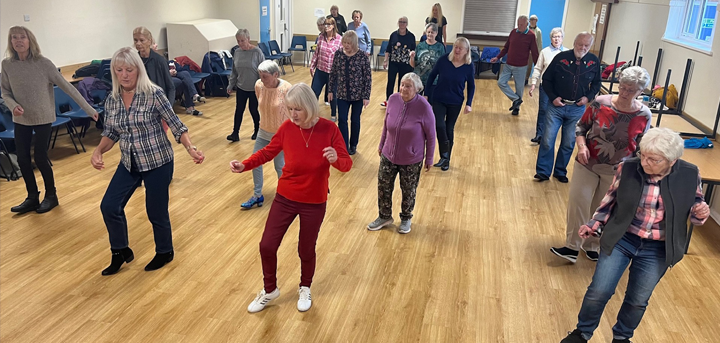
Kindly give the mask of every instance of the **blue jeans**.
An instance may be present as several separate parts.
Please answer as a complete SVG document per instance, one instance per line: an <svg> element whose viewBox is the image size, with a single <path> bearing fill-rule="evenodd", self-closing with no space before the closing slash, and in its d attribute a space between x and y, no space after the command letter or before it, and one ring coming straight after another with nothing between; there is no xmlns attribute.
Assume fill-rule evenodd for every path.
<svg viewBox="0 0 720 343"><path fill-rule="evenodd" d="M263 178L263 170L262 165L252 170L253 179L254 185L254 196L259 198L262 194L262 190L264 181ZM273 160L278 179L282 176L282 169L285 165L284 156L284 152L280 152ZM269 145L270 141L257 137L254 146L253 150L253 154L256 152Z"/></svg>
<svg viewBox="0 0 720 343"><path fill-rule="evenodd" d="M665 242L643 239L636 235L627 232L613 249L611 256L601 252L592 281L584 297L582 306L578 318L577 329L581 331L583 338L589 340L600 321L606 304L613 294L622 275L630 263L628 283L623 303L617 316L617 322L612 329L614 338L619 340L628 339L632 337L644 314L650 298L655 287L667 270Z"/></svg>
<svg viewBox="0 0 720 343"><path fill-rule="evenodd" d="M586 106L568 105L557 107L550 103L546 106L546 114L544 130L545 132L540 143L536 166L536 173L545 176L550 176L553 169L554 150L556 138L559 130L562 128L561 142L554 165L554 176L567 176L567 166L574 150L575 138L575 130L577 122L582 116Z"/></svg>
<svg viewBox="0 0 720 343"><path fill-rule="evenodd" d="M318 99L323 88L325 88L327 94L327 89L329 85L329 74L316 68L316 70L311 83L311 87L313 91ZM337 89L330 90L330 92L333 93L333 99L330 103L331 109L331 116L336 116L337 98Z"/></svg>
<svg viewBox="0 0 720 343"><path fill-rule="evenodd" d="M538 107L538 115L536 125L536 132L535 137L542 137L544 129L546 113L546 108L549 102L547 94L543 91L542 85L538 85L540 86L536 88L540 91L538 93L539 99L538 97L539 102Z"/></svg>
<svg viewBox="0 0 720 343"><path fill-rule="evenodd" d="M169 186L172 179L174 167L174 160L159 167L145 172L130 171L121 163L118 167L107 189L100 206L104 221L108 230L111 249L123 249L129 246L127 221L124 208L136 189L137 189L144 180L146 195L146 210L148 218L152 224L156 249L156 253L167 253L173 251L171 226L168 208L169 202Z"/></svg>
<svg viewBox="0 0 720 343"><path fill-rule="evenodd" d="M347 148L353 147L357 147L359 139L361 125L360 122L360 118L363 107L363 100L352 101L348 101L341 99L337 99L338 109L338 126L344 140ZM350 111L350 107L352 107L351 118L351 131L349 135L348 131L348 114Z"/></svg>
<svg viewBox="0 0 720 343"><path fill-rule="evenodd" d="M178 71L175 77L171 77L176 90L176 93L181 92L183 97L183 106L187 108L194 107L193 96L198 93L194 84L193 84L191 75L186 71ZM168 99L173 103L176 99Z"/></svg>
<svg viewBox="0 0 720 343"><path fill-rule="evenodd" d="M520 99L523 97L526 74L528 66L516 67L505 64L502 69L502 71L497 83L500 89L510 100L514 101ZM515 92L510 88L508 83L512 75L515 82Z"/></svg>

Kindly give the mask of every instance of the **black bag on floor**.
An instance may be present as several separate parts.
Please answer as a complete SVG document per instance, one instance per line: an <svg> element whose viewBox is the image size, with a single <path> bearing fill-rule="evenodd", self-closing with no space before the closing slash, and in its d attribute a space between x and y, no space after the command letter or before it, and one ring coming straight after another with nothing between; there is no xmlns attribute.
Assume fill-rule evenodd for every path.
<svg viewBox="0 0 720 343"><path fill-rule="evenodd" d="M20 168L17 162L17 158L15 154L6 155L5 152L0 152L0 177L12 180L18 180L21 176Z"/></svg>

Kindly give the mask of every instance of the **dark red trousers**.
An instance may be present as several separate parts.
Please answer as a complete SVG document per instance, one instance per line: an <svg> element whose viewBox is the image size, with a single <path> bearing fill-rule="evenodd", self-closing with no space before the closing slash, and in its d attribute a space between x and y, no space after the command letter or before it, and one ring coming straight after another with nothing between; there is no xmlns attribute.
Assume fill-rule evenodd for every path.
<svg viewBox="0 0 720 343"><path fill-rule="evenodd" d="M267 219L265 229L259 246L264 277L264 287L267 294L277 289L277 279L276 275L277 265L277 252L284 236L290 226L298 215L300 219L298 252L301 262L301 275L300 286L310 287L315 272L316 258L315 247L320 229L326 210L326 203L318 204L312 204L302 203L290 200L277 193Z"/></svg>

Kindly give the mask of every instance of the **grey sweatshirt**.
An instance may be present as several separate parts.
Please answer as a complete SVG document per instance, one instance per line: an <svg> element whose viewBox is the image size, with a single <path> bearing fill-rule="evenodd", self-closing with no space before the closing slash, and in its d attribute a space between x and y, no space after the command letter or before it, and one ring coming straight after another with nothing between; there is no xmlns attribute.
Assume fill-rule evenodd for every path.
<svg viewBox="0 0 720 343"><path fill-rule="evenodd" d="M13 115L13 121L18 124L29 126L49 124L56 120L55 111L55 103L53 85L55 84L67 94L87 113L93 113L94 109L84 99L74 86L67 82L50 60L44 57L36 59L30 59L23 61L12 59L3 59L2 64L2 73L1 84L2 96L11 112L19 105L25 112L19 116Z"/></svg>
<svg viewBox="0 0 720 343"><path fill-rule="evenodd" d="M258 67L265 59L262 49L255 47L249 50L236 49L233 58L233 66L231 74L228 79L228 90L230 91L235 87L244 91L254 91L255 87L255 83L259 78Z"/></svg>

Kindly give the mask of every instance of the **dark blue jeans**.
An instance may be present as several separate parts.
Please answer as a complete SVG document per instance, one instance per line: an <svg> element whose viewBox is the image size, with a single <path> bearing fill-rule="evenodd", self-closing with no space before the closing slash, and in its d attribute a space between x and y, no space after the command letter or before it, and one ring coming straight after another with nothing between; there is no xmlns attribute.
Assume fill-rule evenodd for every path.
<svg viewBox="0 0 720 343"><path fill-rule="evenodd" d="M353 147L357 147L359 139L361 125L360 122L360 118L363 107L363 100L352 101L348 101L341 99L337 99L338 113L338 127L345 141L347 148ZM350 107L352 107L351 118L351 131L348 135L348 114L350 111Z"/></svg>
<svg viewBox="0 0 720 343"><path fill-rule="evenodd" d="M124 208L136 189L144 182L146 190L146 207L147 215L153 227L154 237L156 248L156 253L167 253L173 251L171 227L168 209L169 199L169 185L172 178L175 163L171 161L158 168L144 172L130 171L121 163L118 167L107 189L100 206L109 235L111 249L123 249L129 246L127 221Z"/></svg>
<svg viewBox="0 0 720 343"><path fill-rule="evenodd" d="M667 270L665 245L665 241L659 241L643 239L634 234L626 233L623 237L615 246L611 254L601 253L596 268L592 281L585 295L578 319L577 329L581 331L584 338L589 340L600 322L605 306L614 293L620 279L629 264L628 282L624 300L617 317L617 321L612 330L615 339L628 339L632 337L644 314L650 298L655 287Z"/></svg>
<svg viewBox="0 0 720 343"><path fill-rule="evenodd" d="M178 71L175 77L171 77L176 90L176 93L181 92L183 97L183 106L187 108L194 107L193 96L198 93L194 84L193 84L191 75L186 71ZM168 99L172 102L176 99Z"/></svg>
<svg viewBox="0 0 720 343"><path fill-rule="evenodd" d="M543 91L542 85L538 85L540 86L536 88L539 90L538 95L539 96L538 101L539 101L538 108L538 112L536 126L536 132L535 137L542 137L544 129L546 113L546 109L548 105L548 98L547 94Z"/></svg>
<svg viewBox="0 0 720 343"><path fill-rule="evenodd" d="M567 166L574 150L575 140L575 130L577 122L582 116L586 106L569 105L557 107L551 103L547 103L546 114L544 130L545 131L540 144L536 166L536 173L541 175L550 176L553 171L553 160L555 160L554 167L554 176L567 176ZM554 150L556 138L560 129L562 129L561 143L558 151L557 158L554 159Z"/></svg>
<svg viewBox="0 0 720 343"><path fill-rule="evenodd" d="M315 73L312 80L311 87L317 98L319 99L319 97L323 88L328 88L329 82L329 73L316 69ZM330 103L331 109L331 116L336 116L337 98L337 89L330 90L330 92L333 93L333 99Z"/></svg>

